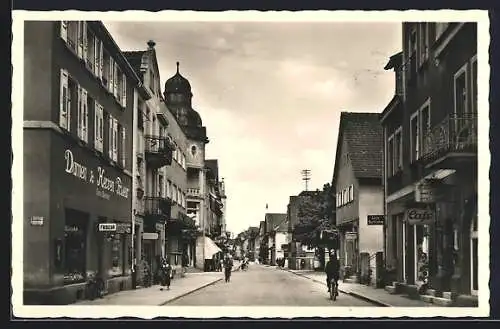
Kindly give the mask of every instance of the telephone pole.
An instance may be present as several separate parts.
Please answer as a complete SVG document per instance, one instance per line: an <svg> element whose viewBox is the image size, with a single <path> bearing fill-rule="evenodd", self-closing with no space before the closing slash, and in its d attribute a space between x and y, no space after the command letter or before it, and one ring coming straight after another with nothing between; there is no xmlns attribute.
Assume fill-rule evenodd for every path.
<svg viewBox="0 0 500 329"><path fill-rule="evenodd" d="M305 169L301 171L302 177L302 179L305 183L305 191L308 191L308 183L311 178L311 170L309 169Z"/></svg>

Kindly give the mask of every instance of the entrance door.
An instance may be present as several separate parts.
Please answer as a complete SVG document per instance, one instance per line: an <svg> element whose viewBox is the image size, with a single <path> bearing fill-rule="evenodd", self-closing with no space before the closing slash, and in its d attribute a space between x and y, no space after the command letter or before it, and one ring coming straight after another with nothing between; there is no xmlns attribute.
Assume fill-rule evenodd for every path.
<svg viewBox="0 0 500 329"><path fill-rule="evenodd" d="M407 242L407 234L406 236L407 230L407 226L406 222L402 222L402 235L401 233L402 239L402 276L403 282L407 282L406 262Z"/></svg>
<svg viewBox="0 0 500 329"><path fill-rule="evenodd" d="M143 246L145 259L152 272L153 274L155 270L153 267L154 261L154 256L155 254L154 249L154 245L152 242L152 240L143 240Z"/></svg>
<svg viewBox="0 0 500 329"><path fill-rule="evenodd" d="M429 249L428 230L428 225L414 225L414 255L415 281L419 283L423 283L428 276L428 253Z"/></svg>
<svg viewBox="0 0 500 329"><path fill-rule="evenodd" d="M471 249L470 253L471 257L471 294L477 296L478 290L478 229L477 214L475 214L472 221L471 226L471 230L470 234L471 240Z"/></svg>

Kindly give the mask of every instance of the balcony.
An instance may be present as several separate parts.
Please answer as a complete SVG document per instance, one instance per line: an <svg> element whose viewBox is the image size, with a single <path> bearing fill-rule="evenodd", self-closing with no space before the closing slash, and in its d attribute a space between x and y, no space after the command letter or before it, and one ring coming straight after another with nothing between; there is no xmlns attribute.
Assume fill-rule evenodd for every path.
<svg viewBox="0 0 500 329"><path fill-rule="evenodd" d="M201 197L200 190L199 188L187 188L186 191L187 196L191 198L199 198Z"/></svg>
<svg viewBox="0 0 500 329"><path fill-rule="evenodd" d="M145 136L144 148L146 155L146 160L153 169L157 169L162 167L166 165L170 165L172 161L173 150L175 150L175 146L170 138L148 135Z"/></svg>
<svg viewBox="0 0 500 329"><path fill-rule="evenodd" d="M443 168L450 165L447 160L452 159L470 161L477 161L477 135L478 129L477 114L468 113L459 115L453 114L449 115L440 123L432 128L424 137L424 146L421 159L427 168L439 166Z"/></svg>
<svg viewBox="0 0 500 329"><path fill-rule="evenodd" d="M161 197L156 197L146 196L143 198L144 202L144 214L145 216L157 221L160 220L168 220L171 215L171 207L172 203L171 200Z"/></svg>

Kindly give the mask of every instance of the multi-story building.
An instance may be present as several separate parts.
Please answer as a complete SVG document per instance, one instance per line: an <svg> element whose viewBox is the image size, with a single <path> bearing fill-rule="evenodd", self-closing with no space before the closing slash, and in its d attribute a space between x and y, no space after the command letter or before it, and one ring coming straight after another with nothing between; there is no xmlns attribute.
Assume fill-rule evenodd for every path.
<svg viewBox="0 0 500 329"><path fill-rule="evenodd" d="M376 274L376 254L383 251L383 223L380 219L383 215L383 188L382 184L383 142L383 134L378 113L357 113L343 112L341 113L332 185L335 184L336 196L336 224L340 234L340 247L339 258L344 279L354 276L351 280L361 279L364 283L375 283Z"/></svg>
<svg viewBox="0 0 500 329"><path fill-rule="evenodd" d="M477 295L478 284L477 153L477 25L473 23L403 23L403 52L392 57L385 69L394 69L396 73L396 94L381 115L381 121L384 127L385 149L385 197L387 221L386 226L386 265L393 274L392 280L400 283L392 291L405 291L409 293L426 293L423 288L431 288L430 293L448 299L450 303L457 300L456 295L462 295L473 304L478 302L469 296Z"/></svg>
<svg viewBox="0 0 500 329"><path fill-rule="evenodd" d="M185 150L187 143L187 139L172 113L167 109L162 95L159 70L155 48L155 42L150 40L146 50L124 52L125 56L140 78L143 86L148 92L146 97L139 96L137 102L137 128L135 133L136 139L136 168L135 172L136 190L134 206L136 230L138 241L135 251L138 259L144 258L151 267L154 274L158 268L160 257L167 258L176 273L181 273L180 269L183 265L188 266L192 253L192 243L193 238L189 239L190 235L185 233L193 226L186 214L186 189L187 183Z"/></svg>
<svg viewBox="0 0 500 329"><path fill-rule="evenodd" d="M219 179L219 175L218 160L214 159L209 160L205 160L205 166L207 170L206 179L206 184L208 196L207 213L207 221L209 230L208 234L212 240L217 240L221 239L223 232L223 222L224 216L223 207L224 207L221 190L221 184L223 188L223 183Z"/></svg>
<svg viewBox="0 0 500 329"><path fill-rule="evenodd" d="M132 136L135 107L134 88L144 93L139 79L102 23L97 21L27 21L24 30L24 212L27 219L24 224L24 304L67 304L85 297L85 285L90 275L95 274L104 280L105 290L111 293L131 286L131 259L129 255L131 244L133 140Z"/></svg>
<svg viewBox="0 0 500 329"><path fill-rule="evenodd" d="M288 229L287 214L277 213L265 213L265 225L267 240L268 251L268 255L269 265L276 265L276 261L277 257L282 257L284 256L282 248L282 244L288 243L286 238Z"/></svg>
<svg viewBox="0 0 500 329"><path fill-rule="evenodd" d="M206 127L203 126L201 118L197 111L192 108L192 97L191 86L188 80L179 73L179 64L177 61L177 70L176 74L167 80L165 84L164 97L165 103L168 109L174 116L182 131L186 137L186 144L182 151L185 155L185 164L187 177L186 186L186 212L195 222L199 230L200 235L196 239L193 261L196 267L201 269L206 268L207 260L212 259L213 255L221 250L209 236L210 234L211 224L209 220L210 198L210 187L207 183L207 175L210 170L205 163L205 146L209 141L206 132ZM218 181L214 184L213 189L218 188ZM219 204L220 200L218 200L217 207L221 208Z"/></svg>

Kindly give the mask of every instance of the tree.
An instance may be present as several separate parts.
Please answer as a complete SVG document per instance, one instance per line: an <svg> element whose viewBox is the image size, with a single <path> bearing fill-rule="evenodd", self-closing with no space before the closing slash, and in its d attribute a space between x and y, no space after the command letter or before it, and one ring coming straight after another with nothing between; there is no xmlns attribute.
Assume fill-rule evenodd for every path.
<svg viewBox="0 0 500 329"><path fill-rule="evenodd" d="M323 190L318 190L308 193L303 193L302 197L299 200L298 221L294 228L293 235L294 239L310 247L321 247L320 234L321 230L333 230L335 227L334 222L335 216L335 212L332 186L328 183L323 185Z"/></svg>

